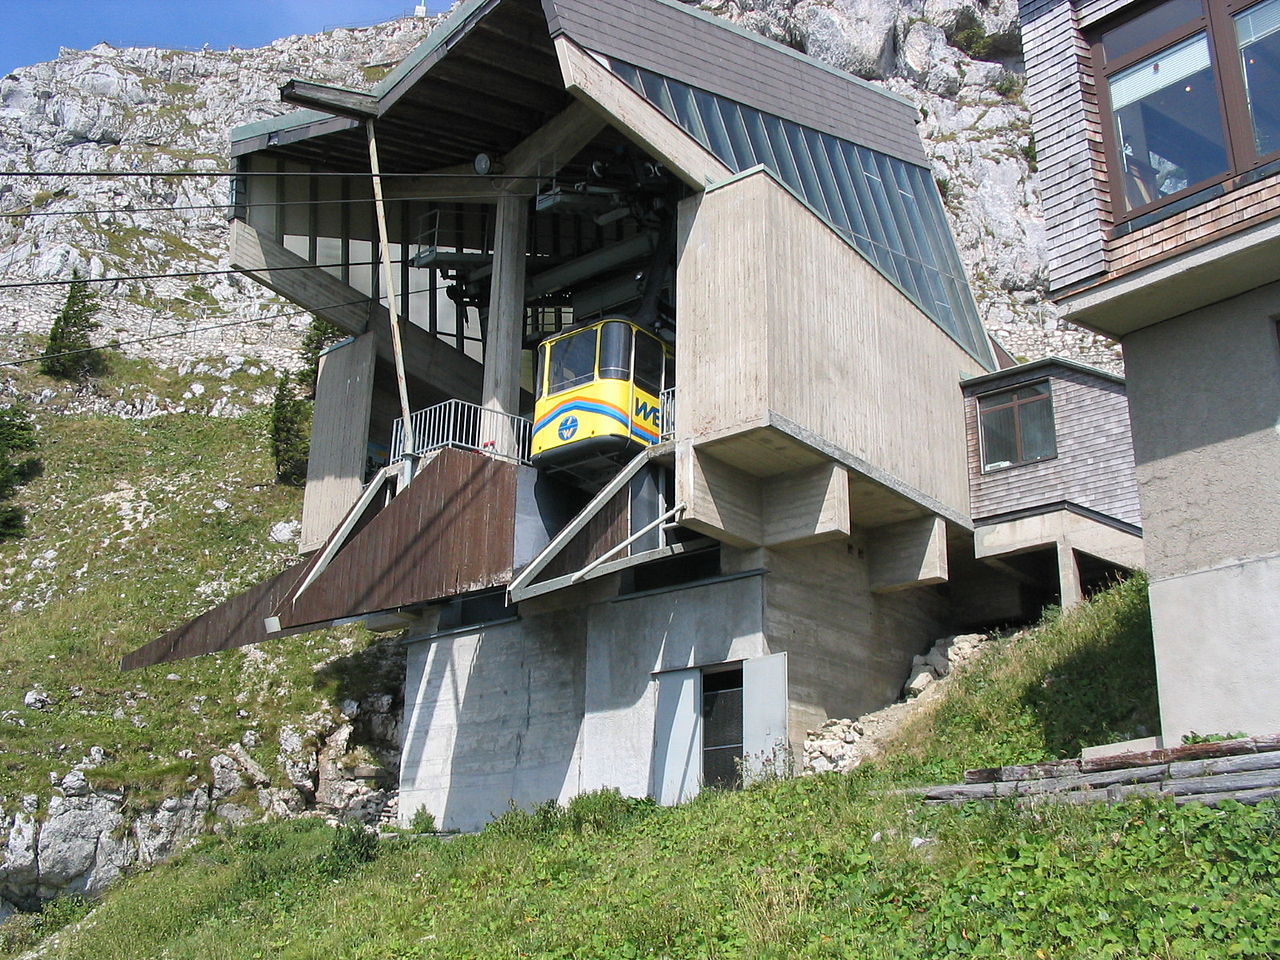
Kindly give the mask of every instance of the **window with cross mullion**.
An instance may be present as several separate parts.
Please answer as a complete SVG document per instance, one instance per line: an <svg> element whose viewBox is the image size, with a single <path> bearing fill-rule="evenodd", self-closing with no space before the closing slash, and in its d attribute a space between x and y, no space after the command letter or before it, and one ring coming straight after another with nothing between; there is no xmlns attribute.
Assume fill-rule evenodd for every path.
<svg viewBox="0 0 1280 960"><path fill-rule="evenodd" d="M1057 453L1052 401L1049 382L1043 381L978 397L979 429L983 472L1054 458Z"/></svg>
<svg viewBox="0 0 1280 960"><path fill-rule="evenodd" d="M1123 221L1280 158L1280 0L1166 0L1144 6L1102 26L1093 36L1093 58L1099 77L1100 103L1108 115L1104 128L1115 215Z"/></svg>

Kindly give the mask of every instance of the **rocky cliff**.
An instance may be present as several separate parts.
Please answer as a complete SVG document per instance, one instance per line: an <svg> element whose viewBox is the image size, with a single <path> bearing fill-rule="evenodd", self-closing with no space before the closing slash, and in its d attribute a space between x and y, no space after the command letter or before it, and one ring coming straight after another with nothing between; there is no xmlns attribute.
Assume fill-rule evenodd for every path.
<svg viewBox="0 0 1280 960"><path fill-rule="evenodd" d="M38 215L0 220L0 273L8 280L65 278L74 269L97 276L224 269L226 178L132 177L150 171L224 169L231 127L279 113L278 86L295 75L353 87L374 82L438 22L408 18L364 29L287 38L255 50L64 49L56 60L16 71L0 81L0 210ZM1045 300L1044 221L1034 183L1034 150L1022 88L1016 0L703 0L703 8L911 98L921 108L921 133L933 162L982 314L991 330L1013 354L1031 358L1055 352L1115 368L1118 354L1106 341L1061 324ZM192 356L247 355L278 366L290 364L304 317L248 281L233 276L123 283L110 288L103 335L123 339L189 331L184 337L155 340L132 349L171 364ZM43 334L62 296L58 286L0 290L0 331ZM20 171L59 171L54 177L14 178ZM116 176L85 178L86 170L112 171Z"/></svg>

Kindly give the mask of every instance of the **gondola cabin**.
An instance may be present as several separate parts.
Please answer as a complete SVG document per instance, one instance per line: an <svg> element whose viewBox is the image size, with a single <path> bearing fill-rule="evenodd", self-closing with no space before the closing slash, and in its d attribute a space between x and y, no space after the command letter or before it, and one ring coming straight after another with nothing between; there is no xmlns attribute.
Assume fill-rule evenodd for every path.
<svg viewBox="0 0 1280 960"><path fill-rule="evenodd" d="M568 474L584 482L594 482L645 446L657 443L661 432L661 390L674 385L674 356L670 347L656 335L625 318L615 316L550 337L538 346L532 463L541 470Z"/></svg>

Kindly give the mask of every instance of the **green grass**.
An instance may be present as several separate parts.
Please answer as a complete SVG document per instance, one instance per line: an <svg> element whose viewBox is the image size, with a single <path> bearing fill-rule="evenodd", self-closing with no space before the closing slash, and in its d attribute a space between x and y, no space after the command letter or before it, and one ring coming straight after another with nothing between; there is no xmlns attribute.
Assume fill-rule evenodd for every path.
<svg viewBox="0 0 1280 960"><path fill-rule="evenodd" d="M28 511L29 536L0 548L0 808L24 793L47 794L51 775L62 776L96 745L106 751L107 763L87 773L93 785L125 787L133 804L147 804L208 777L208 758L253 727L259 734L257 754L268 772L278 772L275 755L279 727L330 705L370 635L352 628L268 642L252 648L121 674L120 656L295 560L295 547L268 541L272 524L299 516L299 491L275 485L266 436L266 411L235 420L176 414L143 421L56 414L37 408L44 473L21 490L20 499ZM120 365L178 389L185 379L124 360ZM55 702L44 711L25 708L22 697L30 689L45 690Z"/></svg>
<svg viewBox="0 0 1280 960"><path fill-rule="evenodd" d="M1126 958L1273 957L1280 954L1280 811L1275 804L1214 810L1147 800L1118 806L1016 808L1009 804L927 807L900 786L972 765L1062 755L1150 717L1151 657L1142 655L1146 595L1139 579L1002 647L959 678L937 706L909 727L889 760L842 775L767 782L737 793L708 792L683 807L666 809L606 792L583 796L568 806L511 812L478 835L446 839L396 837L372 846L310 820L260 825L204 839L169 864L135 874L110 893L81 926L67 929L48 957L102 960L160 957L220 960L445 957L610 960L617 958L929 958L972 956L1019 958ZM1110 671L1090 692L1066 692L1104 660Z"/></svg>

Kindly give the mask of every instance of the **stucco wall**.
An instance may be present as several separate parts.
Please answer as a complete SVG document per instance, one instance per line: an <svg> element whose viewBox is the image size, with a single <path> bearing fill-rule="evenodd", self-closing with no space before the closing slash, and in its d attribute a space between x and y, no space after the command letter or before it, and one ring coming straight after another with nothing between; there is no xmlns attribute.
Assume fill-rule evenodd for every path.
<svg viewBox="0 0 1280 960"><path fill-rule="evenodd" d="M1148 570L1157 579L1280 552L1280 345L1275 318L1280 312L1280 284L1271 284L1244 295L1135 332L1123 340Z"/></svg>

